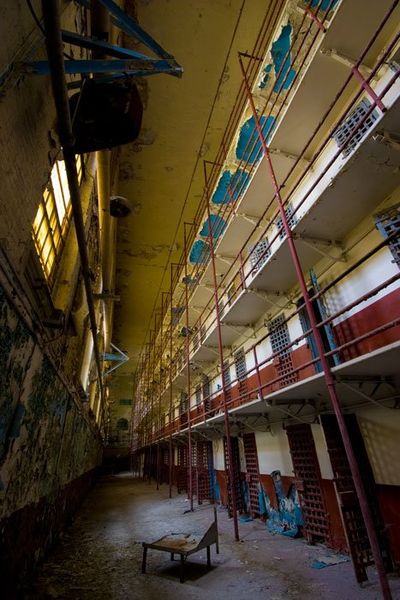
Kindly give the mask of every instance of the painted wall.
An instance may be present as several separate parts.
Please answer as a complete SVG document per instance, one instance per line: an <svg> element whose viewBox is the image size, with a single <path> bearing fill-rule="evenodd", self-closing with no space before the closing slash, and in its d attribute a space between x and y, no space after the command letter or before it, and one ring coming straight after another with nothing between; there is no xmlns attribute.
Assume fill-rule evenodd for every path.
<svg viewBox="0 0 400 600"><path fill-rule="evenodd" d="M0 559L5 585L19 574L18 579L32 568L34 562L41 557L85 492L101 459L101 441L90 418L77 407L49 360L45 356L25 325L19 318L0 288L0 387L0 492L2 501L0 511L0 546L2 555Z"/></svg>

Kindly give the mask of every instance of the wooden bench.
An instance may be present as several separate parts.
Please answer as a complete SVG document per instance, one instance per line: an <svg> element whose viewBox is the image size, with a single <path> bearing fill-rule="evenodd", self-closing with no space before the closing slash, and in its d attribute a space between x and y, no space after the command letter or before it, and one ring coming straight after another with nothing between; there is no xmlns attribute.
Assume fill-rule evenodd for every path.
<svg viewBox="0 0 400 600"><path fill-rule="evenodd" d="M143 542L142 573L146 573L146 569L147 551L149 548L170 553L171 560L174 560L174 555L177 554L180 556L180 582L184 583L184 567L187 557L205 548L207 551L207 566L211 568L211 557L210 546L215 543L217 555L219 553L218 532L216 510L214 506L214 521L203 535L196 534L174 533L164 536L156 541L151 543Z"/></svg>

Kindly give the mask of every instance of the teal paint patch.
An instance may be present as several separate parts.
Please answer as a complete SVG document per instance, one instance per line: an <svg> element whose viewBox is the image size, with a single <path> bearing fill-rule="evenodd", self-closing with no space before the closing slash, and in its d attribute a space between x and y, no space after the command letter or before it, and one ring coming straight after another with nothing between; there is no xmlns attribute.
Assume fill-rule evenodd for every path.
<svg viewBox="0 0 400 600"><path fill-rule="evenodd" d="M214 204L225 204L235 202L240 196L243 193L249 182L250 177L248 173L241 169L239 169L233 173L227 170L225 170L220 178L216 189L211 199Z"/></svg>
<svg viewBox="0 0 400 600"><path fill-rule="evenodd" d="M257 131L255 127L255 121L252 115L244 124L241 128L236 149L236 156L239 160L243 160L252 164L261 158L261 144L259 140ZM267 117L264 116L260 118L260 122L263 134L267 143L270 139L275 122L275 118L271 116Z"/></svg>
<svg viewBox="0 0 400 600"><path fill-rule="evenodd" d="M278 92L282 89L285 90L289 89L294 79L296 72L291 66L290 41L291 40L292 26L288 24L283 27L279 38L272 44L271 51L276 78L274 88L274 92Z"/></svg>
<svg viewBox="0 0 400 600"><path fill-rule="evenodd" d="M269 81L272 68L272 64L268 64L264 69L264 73L258 85L258 86L260 89L264 89Z"/></svg>
<svg viewBox="0 0 400 600"><path fill-rule="evenodd" d="M309 3L304 3L306 4L310 6L312 8L319 7L319 10L326 12L328 9L331 10L335 7L339 0L321 0L311 0L311 4L309 5Z"/></svg>
<svg viewBox="0 0 400 600"><path fill-rule="evenodd" d="M193 264L204 264L208 261L210 254L210 250L209 246L205 241L201 240L196 240L193 245L189 257L189 262Z"/></svg>
<svg viewBox="0 0 400 600"><path fill-rule="evenodd" d="M297 492L294 485L291 486L287 497L284 492L281 478L280 471L275 471L271 473L274 484L278 509L274 508L265 490L261 487L259 495L260 513L267 516L266 526L271 533L278 533L290 537L299 537L301 534L301 527L303 524L303 519Z"/></svg>
<svg viewBox="0 0 400 600"><path fill-rule="evenodd" d="M209 219L207 218L204 222L201 230L200 235L204 237L209 237L211 233L213 239L219 238L223 233L226 227L225 220L221 217L217 215L211 214ZM211 221L211 227L209 226Z"/></svg>

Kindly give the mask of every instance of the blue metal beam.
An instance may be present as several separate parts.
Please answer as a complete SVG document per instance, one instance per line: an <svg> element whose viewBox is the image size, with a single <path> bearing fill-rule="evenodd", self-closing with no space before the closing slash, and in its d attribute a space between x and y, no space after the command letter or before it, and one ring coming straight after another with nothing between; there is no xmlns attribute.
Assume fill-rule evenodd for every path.
<svg viewBox="0 0 400 600"><path fill-rule="evenodd" d="M63 30L62 33L62 38L64 42L81 47L93 50L103 50L106 54L120 58L134 58L144 60L155 60L146 55L133 50L128 49L118 46L109 43L98 39L81 35L77 33Z"/></svg>
<svg viewBox="0 0 400 600"><path fill-rule="evenodd" d="M133 76L144 76L159 73L171 74L180 77L183 71L181 67L172 67L167 60L150 59L142 60L137 59L125 60L68 60L64 61L65 71L68 74L116 73L121 72ZM24 64L27 72L40 75L47 75L51 72L48 61L35 61Z"/></svg>
<svg viewBox="0 0 400 600"><path fill-rule="evenodd" d="M113 18L113 21L118 28L124 31L124 32L138 40L157 54L161 58L174 60L173 56L168 53L147 33L130 17L112 0L98 0L109 11ZM78 0L79 3L87 7L87 0Z"/></svg>

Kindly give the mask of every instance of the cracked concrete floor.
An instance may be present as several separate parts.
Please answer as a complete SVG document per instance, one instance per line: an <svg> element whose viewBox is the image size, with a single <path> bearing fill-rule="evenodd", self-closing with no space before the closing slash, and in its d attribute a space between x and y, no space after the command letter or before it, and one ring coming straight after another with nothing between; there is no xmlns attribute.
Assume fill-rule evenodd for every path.
<svg viewBox="0 0 400 600"><path fill-rule="evenodd" d="M172 499L168 499L168 488L165 484L156 492L154 481L150 484L133 478L129 473L101 479L86 499L72 526L67 530L47 562L43 565L32 588L23 597L28 600L156 600L162 596L162 600L195 600L207 598L218 600L242 600L247 598L277 600L285 599L364 600L379 599L380 595L375 573L371 570L371 582L361 589L355 582L351 564L347 562L316 570L310 566L313 559L329 554L325 548L307 545L303 539L294 540L268 533L263 523L258 520L239 524L241 541L233 542L233 525L224 508L218 508L220 539L220 554L216 555L214 545L211 550L212 570L206 569L206 551L193 555L186 567L184 584L179 583L178 562L171 563L168 554L149 549L146 576L140 573L142 551L141 542L154 540L170 532L190 532L205 529L213 518L213 508L208 504L196 505L193 513L183 514L189 505L184 495L177 495L174 488ZM395 598L400 598L400 580L396 576L390 581Z"/></svg>

